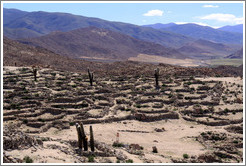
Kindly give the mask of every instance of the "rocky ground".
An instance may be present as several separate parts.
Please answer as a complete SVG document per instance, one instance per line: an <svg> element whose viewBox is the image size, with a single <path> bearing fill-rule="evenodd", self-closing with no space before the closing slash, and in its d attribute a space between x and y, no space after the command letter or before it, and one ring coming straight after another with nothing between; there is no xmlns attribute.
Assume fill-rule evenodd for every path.
<svg viewBox="0 0 246 166"><path fill-rule="evenodd" d="M160 88L156 89L155 84L154 71L150 70L144 74L135 74L141 68L137 68L131 73L129 68L117 68L109 74L103 73L94 75L93 87L89 84L88 73L78 73L39 67L37 74L37 81L34 80L32 67L18 67L4 66L3 85L3 121L4 127L3 136L4 162L65 163L82 163L86 162L107 163L121 163L188 162L208 163L212 162L231 163L243 162L243 81L242 77L214 74L201 69L193 70L183 68L173 74L168 75L163 73L171 73L172 67L160 66ZM89 138L89 126L93 127L95 142L95 152L79 150L77 143L77 133L75 123L83 122L86 134ZM118 142L116 136L119 132Z"/></svg>

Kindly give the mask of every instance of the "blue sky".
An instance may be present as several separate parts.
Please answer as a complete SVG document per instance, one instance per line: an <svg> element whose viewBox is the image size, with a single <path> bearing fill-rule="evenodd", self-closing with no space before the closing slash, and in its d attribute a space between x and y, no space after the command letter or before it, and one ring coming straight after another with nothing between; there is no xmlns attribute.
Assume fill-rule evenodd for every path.
<svg viewBox="0 0 246 166"><path fill-rule="evenodd" d="M196 23L202 25L208 25L214 27L219 27L227 25L233 25L240 24L244 22L243 15L243 3L187 3L182 3L4 3L3 6L5 8L13 8L28 11L64 12L79 15L90 17L95 17L107 20L124 22L138 25L142 25L159 23L163 23L163 24L172 22L181 24L184 23Z"/></svg>

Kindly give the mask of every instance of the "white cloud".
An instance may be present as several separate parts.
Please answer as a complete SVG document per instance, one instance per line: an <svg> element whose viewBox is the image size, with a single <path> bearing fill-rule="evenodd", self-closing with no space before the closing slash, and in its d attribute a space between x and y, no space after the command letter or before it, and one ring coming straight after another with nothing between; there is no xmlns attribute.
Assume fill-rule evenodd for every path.
<svg viewBox="0 0 246 166"><path fill-rule="evenodd" d="M218 8L220 6L216 5L203 5L204 8Z"/></svg>
<svg viewBox="0 0 246 166"><path fill-rule="evenodd" d="M202 26L207 26L217 29L215 28L220 28L216 26L212 26L205 23L199 22L176 22L174 23L179 25L186 24L190 24L188 23L196 24Z"/></svg>
<svg viewBox="0 0 246 166"><path fill-rule="evenodd" d="M151 10L146 13L142 15L144 16L162 16L163 15L163 11L161 10Z"/></svg>
<svg viewBox="0 0 246 166"><path fill-rule="evenodd" d="M221 22L224 22L234 24L243 24L244 20L243 21L243 17L236 17L235 15L231 14L215 13L216 14L212 14L200 17L198 18L205 20L213 20Z"/></svg>
<svg viewBox="0 0 246 166"><path fill-rule="evenodd" d="M174 23L179 25L180 24L189 24L190 23L199 25L204 26L210 26L208 24L200 22L176 22Z"/></svg>

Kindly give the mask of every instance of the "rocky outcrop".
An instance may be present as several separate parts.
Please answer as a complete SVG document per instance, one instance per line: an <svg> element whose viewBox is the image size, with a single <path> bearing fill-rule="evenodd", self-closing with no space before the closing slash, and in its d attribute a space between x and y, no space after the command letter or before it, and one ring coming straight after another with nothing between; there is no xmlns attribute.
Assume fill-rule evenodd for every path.
<svg viewBox="0 0 246 166"><path fill-rule="evenodd" d="M35 137L29 135L17 130L18 127L16 126L4 126L3 135L3 149L5 150L12 149L10 150L18 149L22 149L29 148L33 146L39 146L43 144L43 142L39 139Z"/></svg>

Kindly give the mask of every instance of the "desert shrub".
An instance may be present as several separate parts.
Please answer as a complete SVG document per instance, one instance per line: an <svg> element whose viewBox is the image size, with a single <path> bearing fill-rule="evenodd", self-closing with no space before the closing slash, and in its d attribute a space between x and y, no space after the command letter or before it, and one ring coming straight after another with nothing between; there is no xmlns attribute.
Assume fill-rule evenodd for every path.
<svg viewBox="0 0 246 166"><path fill-rule="evenodd" d="M126 108L125 111L131 111L131 109L130 108Z"/></svg>
<svg viewBox="0 0 246 166"><path fill-rule="evenodd" d="M135 107L137 108L141 108L141 105L140 104L136 104Z"/></svg>
<svg viewBox="0 0 246 166"><path fill-rule="evenodd" d="M26 156L23 158L23 162L28 163L33 163L33 159L28 156Z"/></svg>
<svg viewBox="0 0 246 166"><path fill-rule="evenodd" d="M88 162L94 162L95 160L94 161L94 157L95 156L92 155L88 156Z"/></svg>
<svg viewBox="0 0 246 166"><path fill-rule="evenodd" d="M12 109L18 109L19 107L19 103L11 103L10 106Z"/></svg>
<svg viewBox="0 0 246 166"><path fill-rule="evenodd" d="M124 106L120 108L121 111L125 111L125 107Z"/></svg>
<svg viewBox="0 0 246 166"><path fill-rule="evenodd" d="M69 122L69 123L70 126L74 126L76 124L73 122Z"/></svg>
<svg viewBox="0 0 246 166"><path fill-rule="evenodd" d="M208 109L210 112L214 112L215 111L214 106L209 106Z"/></svg>
<svg viewBox="0 0 246 166"><path fill-rule="evenodd" d="M24 88L23 93L28 93L28 91L29 90L25 89Z"/></svg>
<svg viewBox="0 0 246 166"><path fill-rule="evenodd" d="M21 68L20 71L25 72L29 70L28 68Z"/></svg>
<svg viewBox="0 0 246 166"><path fill-rule="evenodd" d="M126 163L133 163L133 160L132 159L128 159L127 161L126 159Z"/></svg>
<svg viewBox="0 0 246 166"><path fill-rule="evenodd" d="M22 99L27 100L28 99L32 99L32 97L30 96L23 96Z"/></svg>
<svg viewBox="0 0 246 166"><path fill-rule="evenodd" d="M157 147L155 146L153 146L152 149L153 149L152 152L154 153L158 153Z"/></svg>
<svg viewBox="0 0 246 166"><path fill-rule="evenodd" d="M41 140L44 141L49 141L49 138L45 137L42 137Z"/></svg>
<svg viewBox="0 0 246 166"><path fill-rule="evenodd" d="M124 147L124 144L119 142L114 142L112 146L115 147Z"/></svg>
<svg viewBox="0 0 246 166"><path fill-rule="evenodd" d="M56 73L50 73L51 75L55 77L56 75Z"/></svg>
<svg viewBox="0 0 246 166"><path fill-rule="evenodd" d="M59 86L63 84L63 82L56 82L56 85Z"/></svg>
<svg viewBox="0 0 246 166"><path fill-rule="evenodd" d="M189 155L187 154L183 154L183 158L187 159L188 157L189 159Z"/></svg>
<svg viewBox="0 0 246 166"><path fill-rule="evenodd" d="M61 80L64 81L68 79L66 77L62 78L60 78L62 77L58 78L58 80Z"/></svg>
<svg viewBox="0 0 246 166"><path fill-rule="evenodd" d="M173 96L174 95L170 94L169 93L168 98L172 98Z"/></svg>
<svg viewBox="0 0 246 166"><path fill-rule="evenodd" d="M224 140L224 138L222 137L217 136L219 135L213 135L212 138L212 140L218 141L219 140Z"/></svg>
<svg viewBox="0 0 246 166"><path fill-rule="evenodd" d="M190 76L190 80L194 80L195 79L194 76Z"/></svg>
<svg viewBox="0 0 246 166"><path fill-rule="evenodd" d="M196 89L201 90L207 90L212 89L208 86L200 86Z"/></svg>
<svg viewBox="0 0 246 166"><path fill-rule="evenodd" d="M195 91L195 88L193 87L190 88L191 91Z"/></svg>
<svg viewBox="0 0 246 166"><path fill-rule="evenodd" d="M9 78L8 81L10 82L14 82L14 83L18 80L14 78Z"/></svg>
<svg viewBox="0 0 246 166"><path fill-rule="evenodd" d="M224 110L225 113L228 113L229 111L228 107L227 109L226 107Z"/></svg>
<svg viewBox="0 0 246 166"><path fill-rule="evenodd" d="M45 122L45 120L41 118L38 118L38 121L43 122Z"/></svg>
<svg viewBox="0 0 246 166"><path fill-rule="evenodd" d="M183 84L189 85L193 84L189 81L190 82L186 82Z"/></svg>
<svg viewBox="0 0 246 166"><path fill-rule="evenodd" d="M80 103L81 107L88 107L89 106L88 103L85 102L87 101L83 101L81 105Z"/></svg>
<svg viewBox="0 0 246 166"><path fill-rule="evenodd" d="M146 108L150 106L146 104L144 105L143 105L140 107Z"/></svg>

